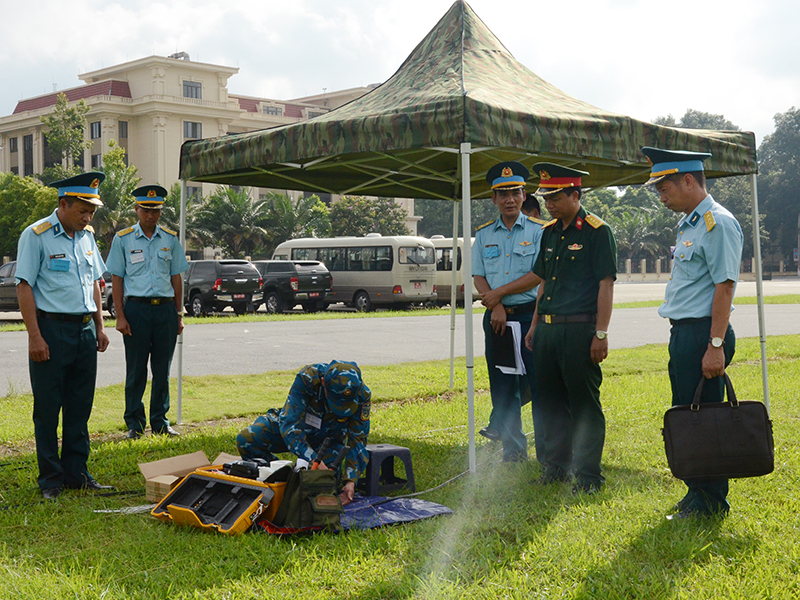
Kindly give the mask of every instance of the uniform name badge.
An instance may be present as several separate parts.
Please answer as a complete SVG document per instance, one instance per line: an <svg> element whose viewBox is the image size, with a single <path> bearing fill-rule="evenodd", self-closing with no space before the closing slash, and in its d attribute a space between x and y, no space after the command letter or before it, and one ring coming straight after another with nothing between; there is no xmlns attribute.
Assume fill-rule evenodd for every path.
<svg viewBox="0 0 800 600"><path fill-rule="evenodd" d="M144 262L145 258L144 254L143 254L142 250L132 250L130 256L130 260L131 264L135 264L139 263Z"/></svg>
<svg viewBox="0 0 800 600"><path fill-rule="evenodd" d="M305 422L310 426L317 429L320 429L322 424L322 419L318 416L311 414L307 413L305 417Z"/></svg>
<svg viewBox="0 0 800 600"><path fill-rule="evenodd" d="M65 258L64 255L59 255L51 257L50 264L50 270L55 271L61 272L65 272L69 271L70 263L69 259Z"/></svg>

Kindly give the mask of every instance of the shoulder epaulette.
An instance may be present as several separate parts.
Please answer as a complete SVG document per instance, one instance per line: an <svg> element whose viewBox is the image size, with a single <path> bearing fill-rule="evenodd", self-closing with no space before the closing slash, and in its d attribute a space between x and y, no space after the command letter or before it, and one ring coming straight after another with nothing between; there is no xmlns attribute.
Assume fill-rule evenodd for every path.
<svg viewBox="0 0 800 600"><path fill-rule="evenodd" d="M600 227L604 224L604 221L595 215L591 214L586 214L585 221L591 226L596 229Z"/></svg>
<svg viewBox="0 0 800 600"><path fill-rule="evenodd" d="M49 221L44 221L32 228L34 232L38 235L40 235L52 227L54 225Z"/></svg>
<svg viewBox="0 0 800 600"><path fill-rule="evenodd" d="M163 231L166 233L177 237L178 234L176 232L162 226L161 229Z"/></svg>
<svg viewBox="0 0 800 600"><path fill-rule="evenodd" d="M126 235L134 231L134 227L132 226L117 232L117 236L121 237Z"/></svg>
<svg viewBox="0 0 800 600"><path fill-rule="evenodd" d="M715 226L715 220L711 211L707 211L704 215L704 219L706 224L707 230L708 231L710 232Z"/></svg>
<svg viewBox="0 0 800 600"><path fill-rule="evenodd" d="M543 226L547 225L550 222L537 218L528 216L528 220L539 224Z"/></svg>
<svg viewBox="0 0 800 600"><path fill-rule="evenodd" d="M94 234L95 232L94 228L90 225L86 225L85 230L90 232L90 233Z"/></svg>
<svg viewBox="0 0 800 600"><path fill-rule="evenodd" d="M545 228L555 224L558 220L559 219L553 219L544 223L543 228Z"/></svg>
<svg viewBox="0 0 800 600"><path fill-rule="evenodd" d="M492 220L476 228L476 232L477 231L494 223L495 223L495 220Z"/></svg>

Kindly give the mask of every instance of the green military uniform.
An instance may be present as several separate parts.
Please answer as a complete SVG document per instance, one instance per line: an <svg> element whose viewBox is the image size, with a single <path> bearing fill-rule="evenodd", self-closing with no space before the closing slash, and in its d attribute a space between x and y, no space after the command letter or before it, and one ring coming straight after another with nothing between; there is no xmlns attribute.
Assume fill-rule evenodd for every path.
<svg viewBox="0 0 800 600"><path fill-rule="evenodd" d="M603 379L600 365L592 361L590 351L595 334L598 297L600 280L616 275L616 243L610 227L597 217L588 213L581 207L571 223L565 228L560 220L553 220L544 227L540 252L533 270L543 281L537 312L539 317L532 341L533 355L538 381L538 390L546 431L545 481L566 480L571 474L583 489L597 489L603 482L600 465L605 435L605 421L601 407L599 389ZM557 191L569 190L569 178Z"/></svg>

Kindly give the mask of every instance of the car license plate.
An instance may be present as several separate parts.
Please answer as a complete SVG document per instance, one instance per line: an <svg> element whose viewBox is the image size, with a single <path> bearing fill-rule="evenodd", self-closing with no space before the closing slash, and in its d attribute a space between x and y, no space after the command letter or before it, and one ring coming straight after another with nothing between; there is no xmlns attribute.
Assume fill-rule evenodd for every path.
<svg viewBox="0 0 800 600"><path fill-rule="evenodd" d="M417 290L421 289L422 286L420 282L415 282L414 285L414 289L418 289Z"/></svg>
<svg viewBox="0 0 800 600"><path fill-rule="evenodd" d="M236 299L245 299L246 295L242 293L243 294L233 294L233 298Z"/></svg>
<svg viewBox="0 0 800 600"><path fill-rule="evenodd" d="M309 297L314 298L316 298L320 296L319 292L310 292L309 295Z"/></svg>

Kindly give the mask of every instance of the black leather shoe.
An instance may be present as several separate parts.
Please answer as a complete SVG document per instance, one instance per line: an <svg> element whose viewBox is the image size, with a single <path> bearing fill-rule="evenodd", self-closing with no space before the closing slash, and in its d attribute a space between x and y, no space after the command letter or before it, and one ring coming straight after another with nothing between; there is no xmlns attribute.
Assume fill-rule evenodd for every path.
<svg viewBox="0 0 800 600"><path fill-rule="evenodd" d="M126 438L132 440L134 440L140 438L143 434L141 431L133 429L129 429L126 434Z"/></svg>
<svg viewBox="0 0 800 600"><path fill-rule="evenodd" d="M479 430L479 434L484 437L490 440L495 441L500 440L501 436L500 437L500 432L488 426Z"/></svg>
<svg viewBox="0 0 800 600"><path fill-rule="evenodd" d="M45 500L54 500L62 493L63 489L62 487L50 487L52 488L47 488L40 490L42 491L42 495Z"/></svg>
<svg viewBox="0 0 800 600"><path fill-rule="evenodd" d="M90 479L85 482L80 484L65 484L65 487L72 489L81 489L95 491L103 491L110 490L114 489L114 486L106 485L101 485L95 479Z"/></svg>
<svg viewBox="0 0 800 600"><path fill-rule="evenodd" d="M182 435L170 426L164 428L159 430L154 430L153 433L159 435L167 435L171 437L176 437Z"/></svg>
<svg viewBox="0 0 800 600"><path fill-rule="evenodd" d="M572 494L575 495L583 494L588 495L593 495L599 493L601 490L601 484L597 483L587 483L589 484L575 483L572 489Z"/></svg>

